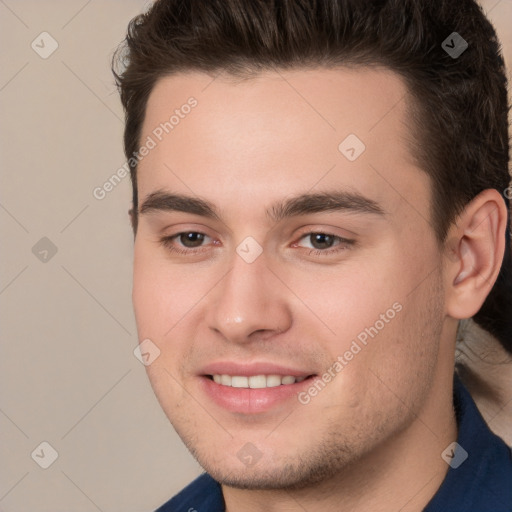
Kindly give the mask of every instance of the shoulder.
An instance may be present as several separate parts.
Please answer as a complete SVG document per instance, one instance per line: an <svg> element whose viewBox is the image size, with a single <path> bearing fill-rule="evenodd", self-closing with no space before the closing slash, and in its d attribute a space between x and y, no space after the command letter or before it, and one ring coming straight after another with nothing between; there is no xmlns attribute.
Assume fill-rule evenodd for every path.
<svg viewBox="0 0 512 512"><path fill-rule="evenodd" d="M205 473L197 478L171 499L154 512L224 512L224 503L220 484L213 479L209 474Z"/></svg>

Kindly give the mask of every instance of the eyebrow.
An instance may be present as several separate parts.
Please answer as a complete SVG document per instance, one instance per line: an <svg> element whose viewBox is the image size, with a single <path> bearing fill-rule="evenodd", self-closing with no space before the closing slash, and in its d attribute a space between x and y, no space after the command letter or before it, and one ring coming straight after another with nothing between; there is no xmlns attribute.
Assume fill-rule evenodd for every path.
<svg viewBox="0 0 512 512"><path fill-rule="evenodd" d="M276 223L284 219L304 215L326 212L343 211L384 216L385 212L377 202L358 193L343 191L335 192L307 193L292 197L273 204L266 212L267 217ZM198 215L214 220L221 221L221 216L216 206L207 200L180 194L170 193L160 190L147 195L138 212L142 214L164 211L175 211Z"/></svg>

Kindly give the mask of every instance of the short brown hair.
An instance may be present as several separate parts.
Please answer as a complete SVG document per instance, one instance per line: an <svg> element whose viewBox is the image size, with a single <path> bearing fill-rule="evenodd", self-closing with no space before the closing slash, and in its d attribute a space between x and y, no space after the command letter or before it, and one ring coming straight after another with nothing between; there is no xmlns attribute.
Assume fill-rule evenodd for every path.
<svg viewBox="0 0 512 512"><path fill-rule="evenodd" d="M276 0L157 0L147 13L137 16L130 22L125 42L114 57L113 67L126 115L124 146L128 160L137 152L148 98L155 84L160 78L182 71L196 70L211 73L225 71L234 75L246 76L268 69L306 68L342 66L384 66L403 77L414 102L411 124L415 137L414 154L421 168L431 177L433 187L432 204L432 221L439 241L443 242L450 225L468 202L485 189L492 188L500 191L510 207L505 191L511 182L508 170L509 154L507 83L504 63L495 31L474 0ZM509 215L505 258L498 280L475 319L483 327L497 337L508 350L512 352L512 265ZM456 58L443 49L442 42L455 32L468 42L468 48ZM137 171L135 162L132 168L134 232L137 228ZM120 64L125 69L116 73L116 64Z"/></svg>

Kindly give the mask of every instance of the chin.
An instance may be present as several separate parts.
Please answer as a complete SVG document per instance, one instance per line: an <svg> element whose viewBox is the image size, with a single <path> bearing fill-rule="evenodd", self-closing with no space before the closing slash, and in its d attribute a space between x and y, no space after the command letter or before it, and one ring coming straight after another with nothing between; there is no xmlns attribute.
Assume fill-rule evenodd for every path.
<svg viewBox="0 0 512 512"><path fill-rule="evenodd" d="M354 456L352 452L341 446L327 454L325 450L320 446L310 454L301 453L291 457L284 457L280 460L275 458L269 461L264 455L253 467L248 467L239 461L235 453L229 460L213 460L211 456L199 456L191 450L192 454L208 474L222 485L239 489L252 490L271 490L286 489L292 491L313 487L343 473L353 460Z"/></svg>
<svg viewBox="0 0 512 512"><path fill-rule="evenodd" d="M225 471L219 468L205 469L212 477L221 484L230 487L247 490L285 490L294 491L307 488L312 487L333 477L332 468L327 466L321 467L308 467L284 466L270 470L266 469L261 469L257 471L245 471L241 473L239 470Z"/></svg>

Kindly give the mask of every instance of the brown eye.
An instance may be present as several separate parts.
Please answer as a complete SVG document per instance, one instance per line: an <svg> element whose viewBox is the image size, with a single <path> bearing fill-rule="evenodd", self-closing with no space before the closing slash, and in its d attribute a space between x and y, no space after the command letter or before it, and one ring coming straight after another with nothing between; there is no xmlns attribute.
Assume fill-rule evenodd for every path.
<svg viewBox="0 0 512 512"><path fill-rule="evenodd" d="M308 254L311 256L333 256L354 246L355 240L346 239L334 234L323 232L309 232L302 235L299 242L294 244L294 246L301 246L305 249L309 250Z"/></svg>
<svg viewBox="0 0 512 512"><path fill-rule="evenodd" d="M311 244L315 249L327 249L332 247L336 238L340 238L328 234L322 233L312 233L309 235Z"/></svg>
<svg viewBox="0 0 512 512"><path fill-rule="evenodd" d="M178 235L181 243L184 247L193 248L201 246L201 245L205 238L204 234L196 232L186 232Z"/></svg>

